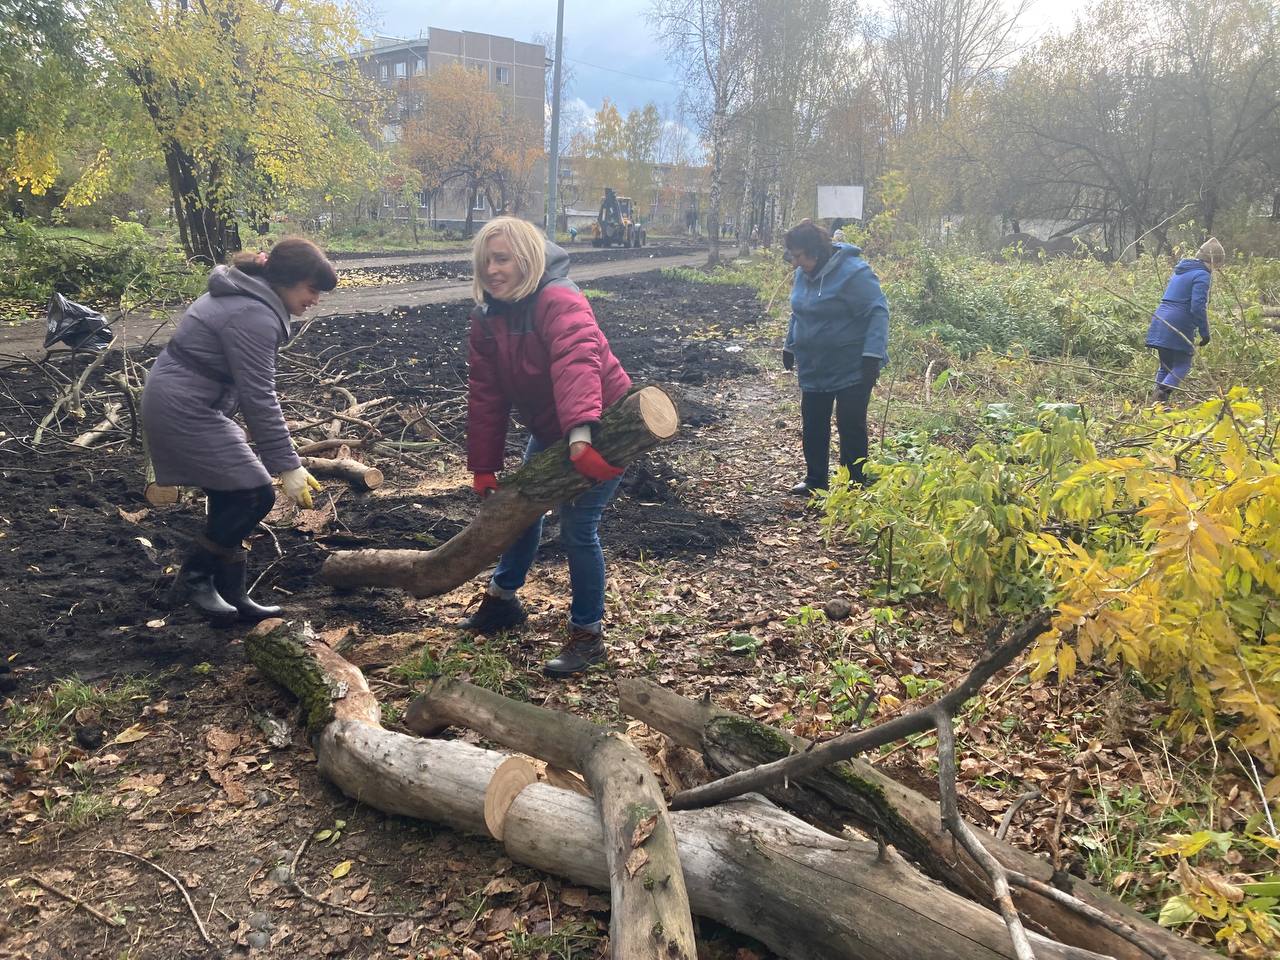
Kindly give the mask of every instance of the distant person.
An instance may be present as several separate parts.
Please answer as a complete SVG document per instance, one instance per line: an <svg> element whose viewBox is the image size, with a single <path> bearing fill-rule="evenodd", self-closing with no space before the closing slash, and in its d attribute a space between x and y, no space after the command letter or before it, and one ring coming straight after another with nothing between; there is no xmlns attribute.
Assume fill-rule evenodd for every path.
<svg viewBox="0 0 1280 960"><path fill-rule="evenodd" d="M789 491L795 496L828 489L831 417L834 406L839 437L841 466L848 469L852 484L863 485L870 481L863 468L868 454L867 411L872 391L882 366L887 362L888 306L877 276L854 244L833 243L825 229L807 220L788 231L783 238L787 259L796 266L791 299L792 314L783 350L784 369L795 369L801 391L802 444L806 468L805 479Z"/></svg>
<svg viewBox="0 0 1280 960"><path fill-rule="evenodd" d="M473 295L469 348L467 455L475 492L482 497L498 489L512 409L531 432L524 459L566 438L571 465L594 485L559 508L561 543L567 553L571 594L567 638L559 655L544 664L543 672L552 677L569 677L607 659L603 630L606 568L598 531L603 510L618 488L623 470L607 463L592 445L592 434L604 409L624 398L632 382L611 350L586 298L568 278L568 254L544 238L528 221L502 217L488 222L475 237ZM517 596L538 551L543 523L539 517L500 558L479 608L462 626L485 635L521 625L527 616Z"/></svg>
<svg viewBox="0 0 1280 960"><path fill-rule="evenodd" d="M756 246L759 244L760 236L759 224L753 225L750 235L749 241L752 246Z"/></svg>
<svg viewBox="0 0 1280 960"><path fill-rule="evenodd" d="M13 203L13 211L15 219L20 222L24 222L26 218L25 202L21 196L15 196Z"/></svg>
<svg viewBox="0 0 1280 960"><path fill-rule="evenodd" d="M247 556L242 542L276 503L271 475L279 475L286 495L301 507L312 508L312 491L321 487L298 460L277 398L275 382L277 351L291 337L290 316L300 316L338 283L335 269L315 243L296 237L280 240L269 253L238 253L230 266L215 266L208 280L208 291L186 310L173 336L157 358L147 378L140 408L157 484L203 488L207 499L206 530L191 543L173 586L172 600L186 600L214 620L260 620L280 614L280 607L256 604L247 593ZM251 447L242 428L231 419L238 408L254 437Z"/></svg>
<svg viewBox="0 0 1280 960"><path fill-rule="evenodd" d="M576 244L576 239L578 234L578 230L576 226L571 226L568 231L571 243Z"/></svg>
<svg viewBox="0 0 1280 960"><path fill-rule="evenodd" d="M1157 351L1159 363L1156 375L1155 400L1159 403L1167 402L1172 391L1184 381L1191 369L1197 336L1200 348L1210 343L1207 309L1213 270L1222 267L1226 260L1224 248L1216 238L1209 238L1199 249L1195 257L1182 259L1175 267L1161 300L1151 319L1145 344Z"/></svg>

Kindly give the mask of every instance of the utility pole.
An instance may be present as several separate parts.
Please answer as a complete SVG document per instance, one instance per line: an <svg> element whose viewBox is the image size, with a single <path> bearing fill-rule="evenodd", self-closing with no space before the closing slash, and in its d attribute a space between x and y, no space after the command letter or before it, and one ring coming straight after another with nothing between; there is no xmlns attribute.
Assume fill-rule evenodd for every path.
<svg viewBox="0 0 1280 960"><path fill-rule="evenodd" d="M547 237L554 242L558 218L557 214L558 200L557 196L558 180L561 73L563 45L564 0L557 0L557 22L553 76L551 131L548 164L547 216L546 229Z"/></svg>

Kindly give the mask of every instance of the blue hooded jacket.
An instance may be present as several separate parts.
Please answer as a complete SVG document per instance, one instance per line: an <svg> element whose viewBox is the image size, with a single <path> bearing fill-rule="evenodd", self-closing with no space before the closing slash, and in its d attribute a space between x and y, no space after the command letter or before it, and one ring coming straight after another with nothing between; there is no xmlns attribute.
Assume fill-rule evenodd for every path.
<svg viewBox="0 0 1280 960"><path fill-rule="evenodd" d="M1201 339L1209 339L1207 305L1211 282L1211 273L1203 260L1188 258L1180 261L1175 268L1159 305L1152 317L1146 339L1146 346L1174 350L1190 354L1194 351L1196 332Z"/></svg>
<svg viewBox="0 0 1280 960"><path fill-rule="evenodd" d="M849 243L835 243L830 257L813 278L797 267L791 297L792 313L784 348L794 354L796 371L801 390L805 392L835 392L861 382L863 357L879 357L882 367L888 360L887 346L889 317L887 302L875 272L861 256L861 249Z"/></svg>

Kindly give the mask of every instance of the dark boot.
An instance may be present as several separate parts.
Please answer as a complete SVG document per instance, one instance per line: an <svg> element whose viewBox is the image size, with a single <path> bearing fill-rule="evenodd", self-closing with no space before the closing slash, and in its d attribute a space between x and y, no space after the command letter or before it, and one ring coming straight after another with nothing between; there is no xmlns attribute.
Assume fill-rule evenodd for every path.
<svg viewBox="0 0 1280 960"><path fill-rule="evenodd" d="M789 494L795 496L803 496L807 497L818 491L825 491L827 488L825 484L820 485L816 484L809 480L805 480L797 484L790 489Z"/></svg>
<svg viewBox="0 0 1280 960"><path fill-rule="evenodd" d="M568 677L584 672L592 665L604 663L608 657L602 634L578 628L571 627L568 640L557 657L545 663L543 667L544 674L550 677Z"/></svg>
<svg viewBox="0 0 1280 960"><path fill-rule="evenodd" d="M527 615L517 597L506 598L498 597L486 592L477 610L458 625L463 629L472 630L481 634L495 634L522 625L527 619Z"/></svg>
<svg viewBox="0 0 1280 960"><path fill-rule="evenodd" d="M229 622L237 616L237 609L222 598L214 582L220 559L220 549L202 536L194 540L178 573L170 593L170 602L174 607L188 602L214 620L220 622Z"/></svg>
<svg viewBox="0 0 1280 960"><path fill-rule="evenodd" d="M242 549L234 549L224 554L214 578L214 585L223 598L235 608L241 620L255 622L282 615L281 606L270 606L258 604L247 593L247 553Z"/></svg>

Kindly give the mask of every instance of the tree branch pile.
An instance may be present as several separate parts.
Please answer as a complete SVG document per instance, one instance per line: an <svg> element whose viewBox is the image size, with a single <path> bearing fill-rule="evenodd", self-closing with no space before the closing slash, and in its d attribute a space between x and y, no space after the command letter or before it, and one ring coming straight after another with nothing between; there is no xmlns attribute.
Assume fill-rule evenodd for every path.
<svg viewBox="0 0 1280 960"><path fill-rule="evenodd" d="M1019 946L1005 917L929 878L886 844L823 832L753 793L711 806L690 807L688 790L679 809L666 810L651 771L626 738L584 720L515 701L459 682L438 681L412 705L405 722L416 732L434 735L448 725L466 727L506 747L582 774L593 797L535 780L525 761L456 741L415 738L382 729L378 706L360 672L323 644L282 621L267 621L246 638L246 653L261 671L299 696L315 741L320 771L351 797L391 813L423 818L499 840L512 860L612 893L611 941L614 958L696 957L690 914L707 916L760 940L782 956L818 960L1020 958L1095 960L1104 956L1196 959L1210 955L1140 919L1132 923L1093 890L1090 905L1039 880L1047 864L1031 870L1002 844L961 822L944 784L942 811L877 773L858 788L845 768L764 776L760 785L785 803L794 796L892 827L880 833L931 866L929 872L951 872L958 890L977 885L982 900L1015 897L991 881L1003 875L1036 928L1052 929L1052 910L1031 903L1059 904L1091 943L1071 945L1025 929ZM623 708L704 752L713 767L759 766L758 752L788 753L799 743L757 724L648 685L630 684L623 687ZM923 711L949 730L948 709L1015 655L1004 645L975 667L967 681ZM1009 643L1036 635L1028 624ZM845 783L844 794L829 791L832 781ZM862 798L847 807L840 797Z"/></svg>

